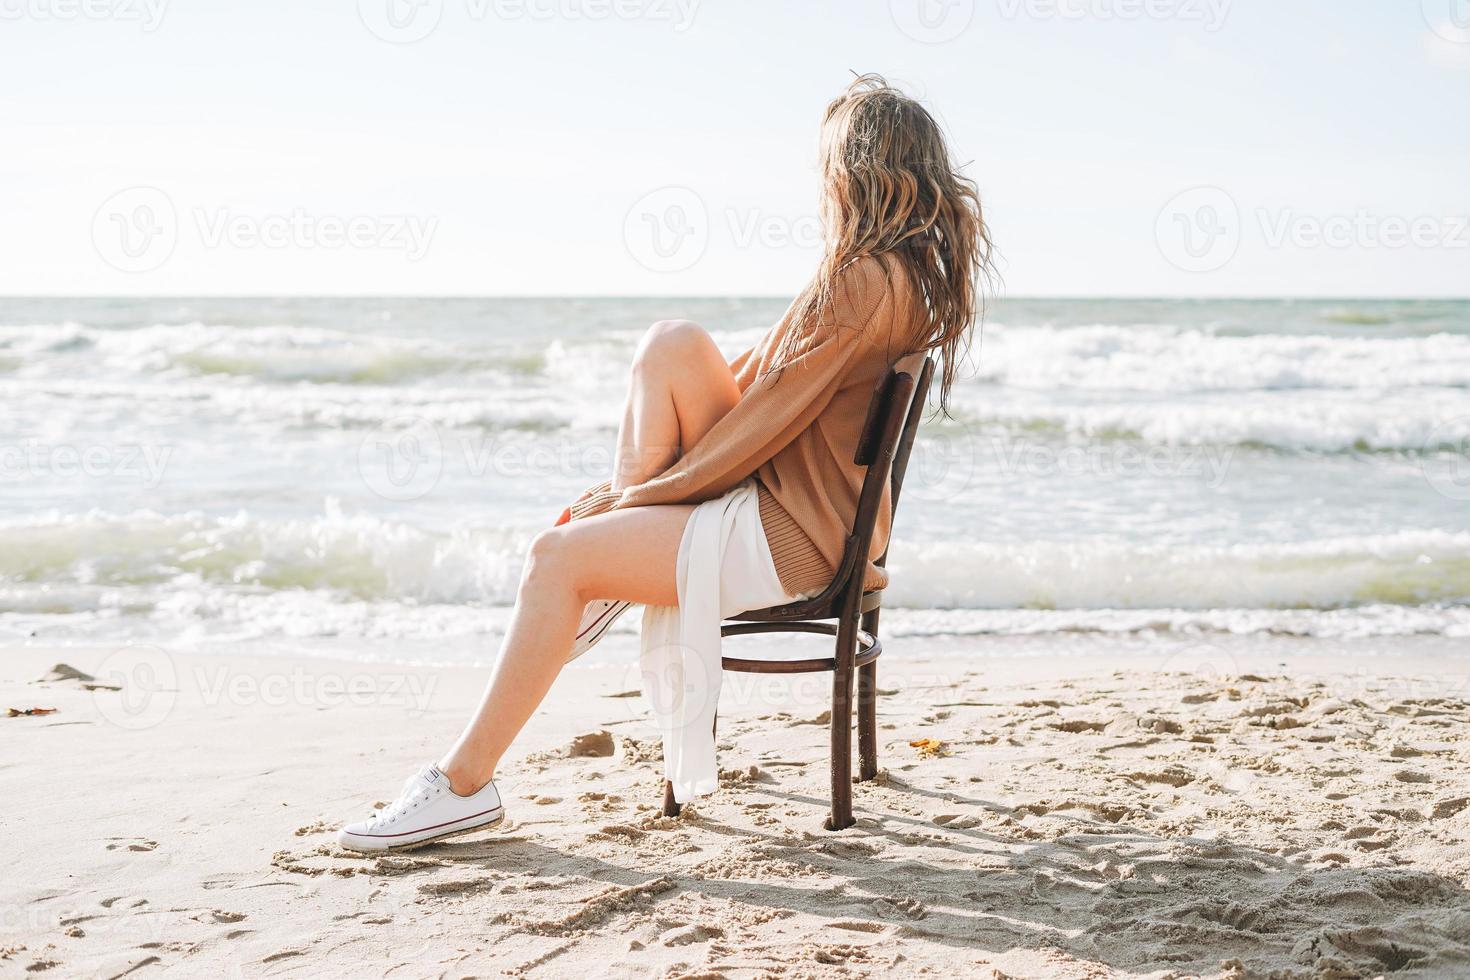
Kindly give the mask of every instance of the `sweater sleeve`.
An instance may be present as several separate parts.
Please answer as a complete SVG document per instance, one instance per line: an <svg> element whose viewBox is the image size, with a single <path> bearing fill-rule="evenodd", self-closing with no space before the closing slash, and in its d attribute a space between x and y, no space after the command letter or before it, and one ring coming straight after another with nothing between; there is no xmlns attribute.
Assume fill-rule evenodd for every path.
<svg viewBox="0 0 1470 980"><path fill-rule="evenodd" d="M761 346L757 345L744 352L729 364L738 389L742 396L747 392L750 386L758 378Z"/></svg>
<svg viewBox="0 0 1470 980"><path fill-rule="evenodd" d="M656 478L624 490L617 506L703 502L729 490L782 450L815 421L834 396L853 361L874 341L867 328L888 300L883 273L874 260L850 268L833 286L833 297L823 315L819 329L804 351L782 368L753 380L735 407L674 465Z"/></svg>

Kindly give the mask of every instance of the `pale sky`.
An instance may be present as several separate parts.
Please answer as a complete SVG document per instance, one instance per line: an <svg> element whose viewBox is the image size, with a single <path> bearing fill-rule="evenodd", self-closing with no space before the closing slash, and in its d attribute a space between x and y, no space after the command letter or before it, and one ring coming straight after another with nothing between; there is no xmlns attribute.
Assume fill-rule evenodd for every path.
<svg viewBox="0 0 1470 980"><path fill-rule="evenodd" d="M11 295L788 295L807 278L816 263L816 130L824 105L856 71L881 71L938 115L985 199L1010 295L1470 296L1470 125L1470 0L555 0L0 0L0 293Z"/></svg>

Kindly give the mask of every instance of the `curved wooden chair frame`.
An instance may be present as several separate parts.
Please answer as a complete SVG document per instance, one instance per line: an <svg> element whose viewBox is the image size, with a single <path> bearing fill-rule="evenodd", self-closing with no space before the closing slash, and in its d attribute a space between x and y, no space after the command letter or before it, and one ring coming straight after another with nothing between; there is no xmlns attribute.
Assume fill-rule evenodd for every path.
<svg viewBox="0 0 1470 980"><path fill-rule="evenodd" d="M722 669L752 673L834 672L831 718L831 812L824 826L835 831L853 825L851 797L851 741L855 675L858 723L859 779L870 780L877 774L876 700L876 662L883 650L878 634L882 590L863 591L863 581L886 481L889 486L892 512L895 516L901 488L933 374L934 361L921 352L900 360L878 380L854 458L856 463L867 467L853 524L832 582L818 596L786 605L745 612L721 627L723 637L773 632L804 632L835 637L834 656L795 660L770 660L723 656ZM673 816L681 811L666 780L664 790L663 814ZM876 562L881 566L886 562L886 552Z"/></svg>

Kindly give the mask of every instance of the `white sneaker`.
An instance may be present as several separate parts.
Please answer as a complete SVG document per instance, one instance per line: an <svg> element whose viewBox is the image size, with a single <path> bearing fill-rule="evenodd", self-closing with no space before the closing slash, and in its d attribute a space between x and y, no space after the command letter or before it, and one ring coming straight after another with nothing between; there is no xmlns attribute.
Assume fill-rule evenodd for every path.
<svg viewBox="0 0 1470 980"><path fill-rule="evenodd" d="M630 607L631 603L625 601L595 600L586 606L576 639L567 662L574 660L587 652L602 638L621 615Z"/></svg>
<svg viewBox="0 0 1470 980"><path fill-rule="evenodd" d="M471 796L459 796L452 791L448 777L434 766L426 766L405 783L397 799L365 820L348 824L339 831L338 841L344 848L365 852L382 851L417 846L496 825L503 820L504 810L493 780Z"/></svg>

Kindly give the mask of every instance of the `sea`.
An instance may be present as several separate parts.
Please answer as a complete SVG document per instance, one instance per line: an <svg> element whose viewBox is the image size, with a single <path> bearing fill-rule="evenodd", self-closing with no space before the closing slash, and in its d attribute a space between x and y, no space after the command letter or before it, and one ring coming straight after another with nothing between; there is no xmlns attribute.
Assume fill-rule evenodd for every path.
<svg viewBox="0 0 1470 980"><path fill-rule="evenodd" d="M786 308L785 298L207 299L10 299L0 299L0 643L329 649L371 659L481 663L493 659L528 543L582 489L606 477L630 359L646 325L671 316L700 321L730 356L753 344ZM884 625L890 637L1005 637L1087 633L1137 636L1470 637L1470 301L1004 299L987 311L945 415L933 410L921 431L895 525Z"/></svg>

